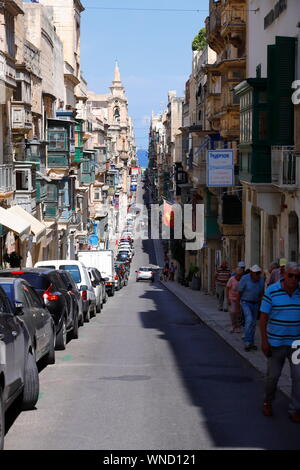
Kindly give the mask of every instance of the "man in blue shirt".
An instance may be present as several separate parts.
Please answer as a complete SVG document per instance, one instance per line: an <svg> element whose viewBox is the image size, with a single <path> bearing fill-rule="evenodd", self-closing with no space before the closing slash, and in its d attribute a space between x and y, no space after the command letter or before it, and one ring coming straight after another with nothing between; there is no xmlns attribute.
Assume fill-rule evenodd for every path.
<svg viewBox="0 0 300 470"><path fill-rule="evenodd" d="M300 364L294 360L293 353L298 351L292 347L294 342L300 341L300 292L299 288L300 274L300 266L296 263L288 263L285 268L284 277L267 289L261 305L261 312L260 325L262 341L262 348L263 352L268 359L268 367L263 414L266 416L273 416L272 403L275 397L277 386L286 358L289 360L291 373L292 385L292 398L289 409L289 414L292 421L300 424Z"/></svg>
<svg viewBox="0 0 300 470"><path fill-rule="evenodd" d="M238 289L239 293L239 298L244 318L244 333L245 351L257 350L257 346L254 345L254 338L255 334L257 317L258 317L259 307L264 291L264 280L261 274L261 267L255 265L250 268L250 273L242 277L239 283Z"/></svg>

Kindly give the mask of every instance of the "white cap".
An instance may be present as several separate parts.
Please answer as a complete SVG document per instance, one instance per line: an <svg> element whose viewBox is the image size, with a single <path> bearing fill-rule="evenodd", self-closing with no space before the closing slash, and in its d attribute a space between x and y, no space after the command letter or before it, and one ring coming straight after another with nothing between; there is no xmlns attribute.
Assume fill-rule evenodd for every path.
<svg viewBox="0 0 300 470"><path fill-rule="evenodd" d="M240 261L238 264L238 268L239 267L243 268L246 267L246 265L244 261Z"/></svg>
<svg viewBox="0 0 300 470"><path fill-rule="evenodd" d="M256 272L260 272L263 270L257 265L255 265L251 267L250 270L250 271L256 273Z"/></svg>

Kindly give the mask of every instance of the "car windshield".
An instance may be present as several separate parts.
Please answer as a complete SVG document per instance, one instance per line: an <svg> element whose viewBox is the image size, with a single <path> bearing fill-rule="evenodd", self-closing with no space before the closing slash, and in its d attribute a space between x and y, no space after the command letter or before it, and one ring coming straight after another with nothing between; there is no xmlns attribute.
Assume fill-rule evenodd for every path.
<svg viewBox="0 0 300 470"><path fill-rule="evenodd" d="M147 272L151 271L151 268L143 267L138 270L141 272Z"/></svg>
<svg viewBox="0 0 300 470"><path fill-rule="evenodd" d="M14 305L15 300L14 291L14 285L12 284L2 284L0 281L0 285L5 292L5 293L8 297L12 304Z"/></svg>
<svg viewBox="0 0 300 470"><path fill-rule="evenodd" d="M81 278L80 271L77 265L60 265L59 268L69 272L76 283L80 283L81 282Z"/></svg>
<svg viewBox="0 0 300 470"><path fill-rule="evenodd" d="M46 276L35 273L28 272L24 272L19 276L22 278L26 280L32 286L39 291L43 291L47 290L50 284L50 282L47 278Z"/></svg>

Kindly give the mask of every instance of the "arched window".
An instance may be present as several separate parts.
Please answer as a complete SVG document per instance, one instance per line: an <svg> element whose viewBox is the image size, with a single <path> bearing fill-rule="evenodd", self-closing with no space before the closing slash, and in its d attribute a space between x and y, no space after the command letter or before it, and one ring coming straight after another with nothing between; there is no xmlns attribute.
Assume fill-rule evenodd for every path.
<svg viewBox="0 0 300 470"><path fill-rule="evenodd" d="M114 109L114 118L116 121L120 121L120 112L119 107L116 106Z"/></svg>

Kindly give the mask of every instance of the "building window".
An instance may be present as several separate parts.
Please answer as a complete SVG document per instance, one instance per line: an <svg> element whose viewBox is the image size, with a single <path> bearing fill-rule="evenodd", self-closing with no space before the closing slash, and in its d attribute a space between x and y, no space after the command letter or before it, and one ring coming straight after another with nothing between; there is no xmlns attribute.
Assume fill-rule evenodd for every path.
<svg viewBox="0 0 300 470"><path fill-rule="evenodd" d="M94 188L94 200L100 201L99 200L101 199L100 195L101 197L101 192L100 188L99 190L95 190Z"/></svg>
<svg viewBox="0 0 300 470"><path fill-rule="evenodd" d="M66 132L64 131L49 131L49 149L52 150L66 150Z"/></svg>
<svg viewBox="0 0 300 470"><path fill-rule="evenodd" d="M28 191L29 189L29 172L25 170L21 171L21 170L17 171L16 172L16 190L23 191Z"/></svg>

